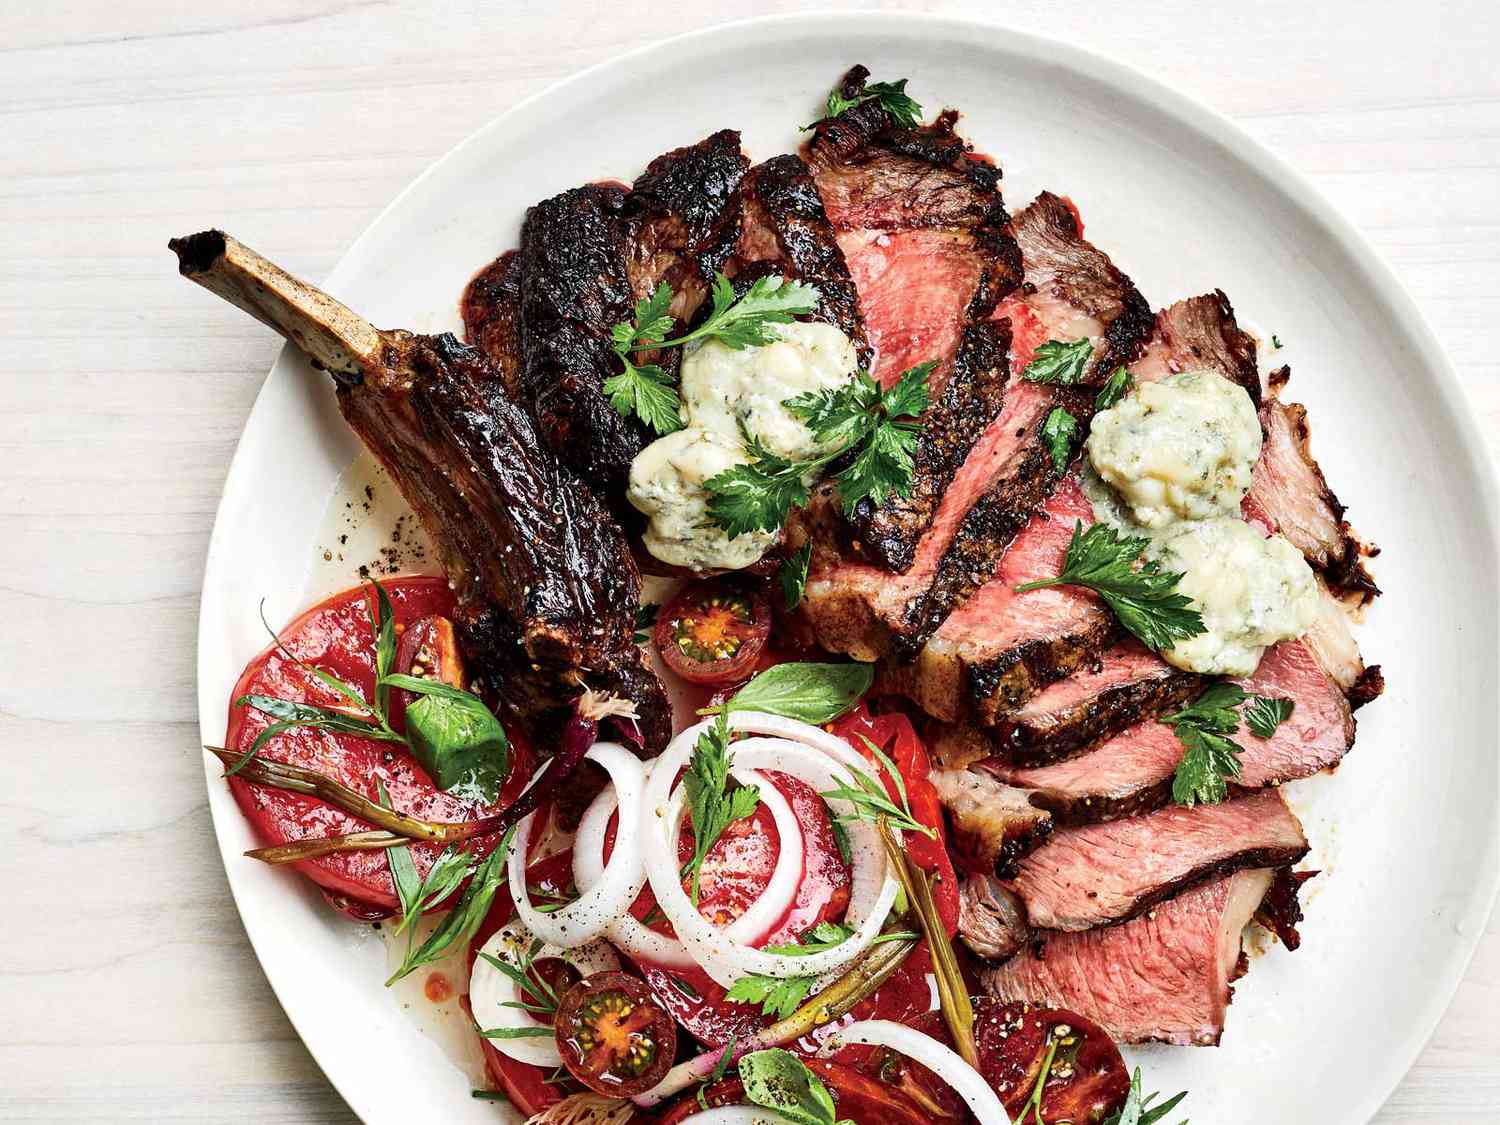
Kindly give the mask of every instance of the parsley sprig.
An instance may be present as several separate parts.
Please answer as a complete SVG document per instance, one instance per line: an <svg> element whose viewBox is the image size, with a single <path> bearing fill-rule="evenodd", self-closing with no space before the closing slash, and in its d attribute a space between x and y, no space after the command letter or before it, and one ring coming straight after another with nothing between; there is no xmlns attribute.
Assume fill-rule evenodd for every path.
<svg viewBox="0 0 1500 1125"><path fill-rule="evenodd" d="M834 477L845 512L852 513L858 503L868 498L878 506L890 495L909 496L914 469L912 457L922 425L916 421L929 405L929 377L937 363L929 361L906 370L891 387L885 389L867 372L858 372L853 380L839 388L806 393L784 401L783 405L808 426L824 452L810 459L794 460L777 455L748 434L744 443L751 462L724 471L705 482L710 517L731 536L780 529L793 505L805 504L809 497L808 482L817 471L846 454L853 454L849 464Z"/></svg>
<svg viewBox="0 0 1500 1125"><path fill-rule="evenodd" d="M825 105L825 119L838 117L847 111L873 99L889 114L897 125L906 128L916 128L921 122L922 106L905 92L908 79L901 79L894 82L860 83L857 93L850 97L843 94L841 85L833 87L830 91Z"/></svg>
<svg viewBox="0 0 1500 1125"><path fill-rule="evenodd" d="M778 581L782 594L784 608L789 612L795 609L802 600L809 572L812 542L810 539L784 559L778 570Z"/></svg>
<svg viewBox="0 0 1500 1125"><path fill-rule="evenodd" d="M754 813L760 801L758 785L729 787L733 759L726 711L721 711L715 722L699 736L689 763L684 782L694 835L694 853L685 871L691 881L690 896L695 906L699 898L701 867L708 853L729 825Z"/></svg>
<svg viewBox="0 0 1500 1125"><path fill-rule="evenodd" d="M1085 530L1080 520L1075 525L1062 570L1057 576L1015 586L1017 593L1058 585L1078 585L1094 591L1105 601L1126 629L1153 650L1162 650L1206 631L1202 618L1186 596L1176 592L1182 573L1161 571L1155 562L1141 559L1150 542L1144 537L1122 536L1106 523L1095 523Z"/></svg>
<svg viewBox="0 0 1500 1125"><path fill-rule="evenodd" d="M1038 346L1032 359L1023 370L1022 378L1027 381L1053 385L1075 385L1082 381L1093 356L1093 342L1087 338L1068 342L1052 339Z"/></svg>
<svg viewBox="0 0 1500 1125"><path fill-rule="evenodd" d="M1173 781L1173 800L1179 804L1218 803L1227 797L1228 781L1241 777L1240 756L1244 749L1231 738L1240 728L1242 704L1249 703L1243 715L1256 737L1269 738L1280 723L1291 715L1295 704L1291 699L1250 694L1234 683L1222 681L1212 685L1190 705L1160 720L1171 727L1184 748L1184 754L1175 771Z"/></svg>
<svg viewBox="0 0 1500 1125"><path fill-rule="evenodd" d="M1111 374L1109 378L1096 395L1094 406L1096 412L1113 407L1122 397L1133 389L1134 381L1129 371L1124 366L1118 366Z"/></svg>
<svg viewBox="0 0 1500 1125"><path fill-rule="evenodd" d="M627 417L635 415L660 436L683 428L679 393L670 378L657 363L636 364L636 353L682 346L693 341L714 338L735 350L772 343L776 338L772 325L791 323L796 316L810 314L818 307L819 295L817 288L776 275L760 278L737 300L729 279L717 272L711 291L712 310L698 327L677 338L667 339L675 321L669 310L674 294L669 283L663 282L636 304L632 321L611 327L611 347L623 366L621 372L605 380L603 388L615 410Z"/></svg>
<svg viewBox="0 0 1500 1125"><path fill-rule="evenodd" d="M1077 419L1068 411L1061 407L1054 407L1047 416L1040 431L1042 439L1046 446L1055 472L1061 473L1071 461L1073 445L1078 435L1079 427Z"/></svg>

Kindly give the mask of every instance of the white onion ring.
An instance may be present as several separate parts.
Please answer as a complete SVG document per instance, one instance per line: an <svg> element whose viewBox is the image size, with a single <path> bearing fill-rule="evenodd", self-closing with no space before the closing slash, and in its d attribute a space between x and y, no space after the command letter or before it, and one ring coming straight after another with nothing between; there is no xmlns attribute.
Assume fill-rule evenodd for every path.
<svg viewBox="0 0 1500 1125"><path fill-rule="evenodd" d="M855 827L865 829L857 855L856 890L861 892L859 906L870 911L857 921L856 935L836 948L798 957L772 954L733 941L699 916L678 881L675 850L676 827L682 814L683 793L672 788L678 772L690 757L698 737L713 720L707 720L678 734L659 758L645 789L645 871L659 905L693 958L724 987L751 973L781 978L836 973L874 941L898 889L887 868L886 858L870 826L856 823ZM756 713L735 713L730 715L730 726L735 730L789 732L795 739L748 740L735 745L736 763L779 769L785 765L789 774L805 773L818 779L811 784L825 784L836 777L829 756L851 766L852 751L838 739L805 724ZM850 920L856 919L855 896L851 895ZM871 903L869 888L879 883Z"/></svg>
<svg viewBox="0 0 1500 1125"><path fill-rule="evenodd" d="M995 1091L976 1070L945 1044L909 1026L885 1020L867 1020L856 1022L840 1030L824 1044L823 1053L831 1053L850 1043L883 1046L896 1050L926 1067L945 1081L967 1104L981 1125L1011 1125L1011 1121Z"/></svg>
<svg viewBox="0 0 1500 1125"><path fill-rule="evenodd" d="M784 1125L786 1119L772 1111L749 1105L729 1105L718 1107L712 1107L682 1120L681 1125L755 1125Z"/></svg>
<svg viewBox="0 0 1500 1125"><path fill-rule="evenodd" d="M481 956L476 958L471 974L469 996L473 1020L482 1031L542 1026L525 1009L505 1006L509 1003L532 1000L523 996L516 982L495 968ZM563 949L554 945L543 945L534 960L559 959L572 966L583 976L620 969L619 959L606 942L596 942L573 949ZM555 1038L537 1037L486 1040L498 1050L519 1061L542 1067L562 1065ZM520 955L530 948L534 937L520 924L513 921L493 934L480 951L519 968Z"/></svg>
<svg viewBox="0 0 1500 1125"><path fill-rule="evenodd" d="M749 770L737 768L731 774L742 784L756 784L777 828L779 839L777 863L765 888L748 909L722 932L730 939L743 944L764 934L791 908L805 869L805 847L801 826L784 794L769 780ZM592 803L581 819L574 847L574 876L579 889L586 891L604 876L603 847L609 819L619 805L613 793L607 789ZM609 937L633 956L667 967L684 967L698 964L680 941L651 930L627 911L605 930Z"/></svg>
<svg viewBox="0 0 1500 1125"><path fill-rule="evenodd" d="M574 901L549 914L537 910L531 905L526 883L526 859L531 833L538 814L534 812L520 822L508 861L509 888L518 918L533 935L552 945L570 949L598 939L615 919L628 911L646 881L642 868L641 821L626 817L620 825L611 859L597 880ZM640 807L644 785L644 770L638 758L617 743L596 742L584 756L607 769L617 800L626 808Z"/></svg>

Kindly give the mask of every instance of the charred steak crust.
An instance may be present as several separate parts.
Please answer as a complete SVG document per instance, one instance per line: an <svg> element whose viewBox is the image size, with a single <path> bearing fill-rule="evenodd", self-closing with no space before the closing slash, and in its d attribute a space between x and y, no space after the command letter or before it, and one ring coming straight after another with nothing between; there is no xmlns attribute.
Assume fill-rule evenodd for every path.
<svg viewBox="0 0 1500 1125"><path fill-rule="evenodd" d="M521 371L522 363L519 334L520 303L519 284L520 280L515 251L507 251L473 277L461 297L460 308L467 342L478 348L499 370L502 383L512 400L522 401Z"/></svg>
<svg viewBox="0 0 1500 1125"><path fill-rule="evenodd" d="M793 153L772 158L751 169L744 182L744 227L740 256L748 262L771 261L782 275L801 279L818 288L820 296L818 318L837 327L853 342L861 364L868 365L872 358L853 280L806 163ZM773 245L766 245L761 235L769 235Z"/></svg>
<svg viewBox="0 0 1500 1125"><path fill-rule="evenodd" d="M915 456L914 486L908 496L892 496L879 506L863 501L847 520L860 556L886 569L903 573L913 566L917 544L936 514L942 495L989 421L1000 412L1008 373L1009 325L998 326L1005 335L981 330L1000 300L1019 286L1022 276L1021 252L1008 231L1009 218L999 191L999 169L972 156L972 146L956 133L957 111L946 110L930 125L902 129L874 99L818 123L807 149L818 187L839 230L855 234L924 230L951 233L955 239L948 252L973 262L973 283L961 309L953 309L960 321L954 353L928 356L941 364L933 377L935 400L925 417ZM847 97L859 97L869 72L856 66L840 82Z"/></svg>
<svg viewBox="0 0 1500 1125"><path fill-rule="evenodd" d="M1019 716L997 719L992 728L993 743L999 756L1018 766L1041 766L1070 758L1119 733L1143 719L1152 718L1198 694L1205 684L1201 676L1164 665L1165 673L1159 677L1138 679L1111 687L1043 717Z"/></svg>
<svg viewBox="0 0 1500 1125"><path fill-rule="evenodd" d="M630 464L651 437L644 425L615 411L602 391L603 382L613 373L609 326L631 318L632 296L627 267L628 231L624 217L625 189L610 185L590 185L570 190L530 207L523 223L519 251L523 402L531 413L544 440L582 478L612 500L622 495Z"/></svg>
<svg viewBox="0 0 1500 1125"><path fill-rule="evenodd" d="M913 457L914 468L910 495L891 497L877 509L868 499L859 504L850 522L867 552L888 569L903 572L911 567L919 539L937 511L945 490L992 418L1000 412L1009 376L1010 331L1008 322L982 319L966 325L949 373L937 397L926 413Z"/></svg>
<svg viewBox="0 0 1500 1125"><path fill-rule="evenodd" d="M401 336L386 349L385 367L340 383L337 400L348 423L384 464L441 549L446 572L457 587L467 654L513 713L529 722L564 707L588 685L604 690L617 680L642 712L644 725L659 731L663 715L670 721L663 689L655 677L622 679L616 668L640 659L631 642L640 581L625 538L595 495L577 480L541 442L529 417L505 392L495 368L480 351L447 336ZM487 637L476 635L465 624L482 619Z"/></svg>
<svg viewBox="0 0 1500 1125"><path fill-rule="evenodd" d="M699 304L717 271L723 270L739 240L741 218L738 203L739 189L749 162L741 150L739 132L725 128L694 145L677 149L655 158L633 184L624 209L632 227L628 259L635 297L644 297L662 281L668 281L679 296L696 288Z"/></svg>

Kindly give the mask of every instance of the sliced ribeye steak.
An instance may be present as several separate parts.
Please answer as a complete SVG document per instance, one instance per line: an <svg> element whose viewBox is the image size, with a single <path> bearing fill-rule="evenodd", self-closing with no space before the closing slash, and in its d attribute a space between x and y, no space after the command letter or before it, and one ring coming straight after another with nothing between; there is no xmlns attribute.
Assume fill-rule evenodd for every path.
<svg viewBox="0 0 1500 1125"><path fill-rule="evenodd" d="M1126 1042L1160 1041L1180 1045L1216 1045L1221 1038L1232 983L1242 972L1242 932L1267 895L1272 882L1271 870L1242 871L1195 888L1122 925L1047 937L1038 950L1027 950L995 969L980 971L980 981L987 992L1002 999L1031 1001L1072 1009L1097 1022L1116 1040Z"/></svg>
<svg viewBox="0 0 1500 1125"><path fill-rule="evenodd" d="M1269 790L1214 805L1190 807L1172 805L1146 815L1056 831L1049 840L1019 863L1016 876L1006 884L1024 902L1031 927L1043 930L1081 931L1129 920L1196 884L1242 869L1289 866L1304 857L1309 847L1300 825L1278 790Z"/></svg>

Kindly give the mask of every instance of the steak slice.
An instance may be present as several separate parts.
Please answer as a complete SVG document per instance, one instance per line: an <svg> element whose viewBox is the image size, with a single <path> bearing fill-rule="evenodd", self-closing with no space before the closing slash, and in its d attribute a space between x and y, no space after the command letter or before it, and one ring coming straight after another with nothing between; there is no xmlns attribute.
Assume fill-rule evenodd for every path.
<svg viewBox="0 0 1500 1125"><path fill-rule="evenodd" d="M820 295L818 318L839 328L853 342L861 363L868 365L873 355L860 310L857 290L807 165L796 155L777 156L751 169L744 179L740 239L733 258L736 283L771 274L800 279L816 287Z"/></svg>
<svg viewBox="0 0 1500 1125"><path fill-rule="evenodd" d="M1356 596L1363 603L1380 593L1364 564L1365 549L1344 517L1344 508L1333 493L1311 452L1309 427L1305 407L1271 398L1262 405L1260 414L1265 440L1262 456L1255 466L1249 495L1285 537L1301 550L1309 563L1336 592Z"/></svg>
<svg viewBox="0 0 1500 1125"><path fill-rule="evenodd" d="M1017 595L1013 586L1059 573L1074 523L1092 524L1093 511L1074 477L1066 478L994 564L988 544L980 553L967 555L974 570L961 584L964 590L977 589L940 623L910 666L885 669L891 687L908 695L933 717L949 721L970 715L983 724L995 724L1044 687L1079 668L1116 634L1113 618L1090 593L1075 587L1048 588ZM1189 368L1211 368L1258 397L1260 392L1253 340L1239 328L1227 297L1217 292L1174 303L1156 316L1149 344L1129 369L1136 381L1149 382ZM1076 749L1085 741L1059 726L1053 736L1061 751ZM943 562L944 567L967 554L962 529ZM1093 411L1092 397L1070 407L1085 421ZM928 608L941 609L931 598L938 596L941 573L929 592ZM1099 737L1106 729L1096 718L1090 737ZM967 518L978 519L981 508L977 504ZM1129 703L1129 693L1121 693L1116 702Z"/></svg>
<svg viewBox="0 0 1500 1125"><path fill-rule="evenodd" d="M516 251L507 251L478 273L466 287L460 301L460 309L465 328L466 341L480 350L498 370L502 384L514 402L522 399L521 372L519 272Z"/></svg>
<svg viewBox="0 0 1500 1125"><path fill-rule="evenodd" d="M993 775L1012 820L1018 821L1022 795L1030 806L1050 813L1055 826L1073 826L1098 823L1150 811L1170 802L1172 778L1184 750L1171 728L1152 719L1134 724L1074 757L1048 765L1023 766L991 754L996 749L988 733L965 723L927 733L929 747L946 768ZM1268 650L1254 675L1237 682L1249 692L1293 700L1294 712L1265 740L1242 728L1236 739L1242 748L1240 777L1232 783L1237 789L1251 790L1304 778L1335 767L1354 744L1355 724L1349 700L1324 668L1314 647L1307 638L1279 643ZM970 854L998 853L1020 833L1016 828L990 842L970 839L964 844ZM1189 697L1201 691L1206 682L1191 676ZM970 832L978 831L986 822L977 818L969 820ZM1182 675L1159 661L1168 676ZM1019 850L1013 847L1005 854L1013 860Z"/></svg>
<svg viewBox="0 0 1500 1125"><path fill-rule="evenodd" d="M1038 847L1052 832L1052 815L1030 803L1028 792L1002 783L994 774L983 769L958 769L936 768L928 775L947 814L954 852L963 867L976 874L1014 875L1018 861Z"/></svg>
<svg viewBox="0 0 1500 1125"><path fill-rule="evenodd" d="M1093 825L1057 830L1049 841L1021 861L1009 888L1022 899L1032 928L1074 932L1126 922L1189 887L1238 870L1292 865L1305 855L1309 847L1300 825L1279 792L1272 789L1218 804L1189 807L1173 805L1145 815Z"/></svg>
<svg viewBox="0 0 1500 1125"><path fill-rule="evenodd" d="M673 285L672 314L685 324L702 303L715 270L726 263L739 237L739 184L747 165L734 130L723 130L694 145L672 151L654 160L629 191L616 184L595 184L573 189L530 207L523 223L518 254L521 370L520 397L552 450L624 515L631 512L623 499L630 463L653 435L639 420L622 416L610 404L601 387L619 367L611 348L610 327L631 318L633 304L665 280ZM681 357L672 352L659 358L670 371Z"/></svg>
<svg viewBox="0 0 1500 1125"><path fill-rule="evenodd" d="M1018 898L993 876L979 873L969 873L959 879L959 916L957 936L978 956L990 961L1002 961L1018 953L1031 938L1024 907Z"/></svg>
<svg viewBox="0 0 1500 1125"><path fill-rule="evenodd" d="M1037 766L1072 757L1090 745L1124 730L1145 715L1152 716L1201 692L1203 684L1200 676L1173 667L1132 638L1126 638L1088 661L1072 675L1041 690L1016 709L995 720L991 735L999 757L1012 763Z"/></svg>
<svg viewBox="0 0 1500 1125"><path fill-rule="evenodd" d="M1000 412L1007 374L1008 334L983 329L998 300L1021 284L1021 253L1009 232L996 167L971 155L970 147L955 131L957 112L946 110L931 125L901 128L876 99L818 123L807 147L808 162L852 275L877 359L873 375L888 386L907 368L931 360L938 364L929 377L932 399L914 455L914 486L908 495L859 505L848 521L859 555L886 569L905 572L912 566L918 541L931 522L946 489L986 425ZM856 66L840 83L852 100L861 97L868 71Z"/></svg>
<svg viewBox="0 0 1500 1125"><path fill-rule="evenodd" d="M1216 1045L1221 1038L1226 1010L1232 998L1231 984L1242 972L1242 932L1271 888L1271 870L1243 870L1195 888L1122 925L1047 937L1039 950L1023 952L1000 967L979 972L981 984L989 994L1005 1000L1026 1000L1074 1010L1101 1025L1112 1038L1124 1042L1160 1041L1180 1045Z"/></svg>
<svg viewBox="0 0 1500 1125"><path fill-rule="evenodd" d="M1045 193L1013 219L1011 229L1021 249L1025 273L1022 289L999 303L991 319L1010 323L1010 376L1001 413L986 426L941 497L935 516L916 546L912 565L901 575L835 551L816 551L801 615L821 647L869 660L892 654L909 661L956 604L993 574L997 558L1056 484L1056 475L1038 430L1053 406L1063 403L1078 417L1087 419L1094 391L1044 386L1019 379L1038 346L1050 339L1075 339L1078 331L1100 339L1094 371L1107 370L1109 361L1122 354L1108 340L1143 339L1151 322L1143 298L1099 250L1083 239L1072 207L1060 197ZM943 585L929 597L941 574Z"/></svg>

